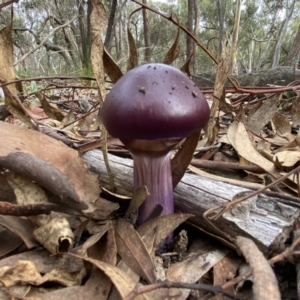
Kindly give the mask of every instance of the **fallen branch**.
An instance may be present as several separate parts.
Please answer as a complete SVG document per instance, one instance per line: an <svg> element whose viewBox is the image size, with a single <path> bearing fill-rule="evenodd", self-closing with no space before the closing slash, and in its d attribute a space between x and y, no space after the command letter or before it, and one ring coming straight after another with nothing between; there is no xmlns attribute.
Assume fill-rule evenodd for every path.
<svg viewBox="0 0 300 300"><path fill-rule="evenodd" d="M217 231L206 221L203 215L206 211L213 208L230 202L258 188L257 185L250 189L228 183L228 179L217 180L199 175L185 174L181 181L174 191L175 207L177 212L188 213L194 214L196 216L188 220L193 224L212 235L222 240L227 236L234 238L237 236L243 236L250 237L259 247L262 251L275 250L280 250L290 233L294 223L300 213L300 207L299 203L289 200L293 197L286 197L277 193L272 192L257 195L231 208L222 215L218 220L212 223L219 229ZM133 187L133 163L131 159L125 159L112 155L108 155L111 168L115 178L116 193L125 196L131 196ZM100 174L101 182L102 186L109 190L109 181L102 154L100 150L92 150L83 154L82 157L92 170ZM224 235L220 234L220 231L224 233Z"/></svg>

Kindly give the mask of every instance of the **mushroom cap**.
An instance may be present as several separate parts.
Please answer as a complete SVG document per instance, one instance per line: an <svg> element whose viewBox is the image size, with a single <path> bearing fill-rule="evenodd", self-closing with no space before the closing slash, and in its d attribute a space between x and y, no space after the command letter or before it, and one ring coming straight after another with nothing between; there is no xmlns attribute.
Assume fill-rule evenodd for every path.
<svg viewBox="0 0 300 300"><path fill-rule="evenodd" d="M207 101L201 91L189 77L179 70L168 65L155 63L151 63L136 67L128 72L118 80L111 90L107 95L102 108L102 117L103 123L109 133L113 136L122 139L127 139L160 140L178 138L185 138L193 132L205 126L209 119L210 111Z"/></svg>

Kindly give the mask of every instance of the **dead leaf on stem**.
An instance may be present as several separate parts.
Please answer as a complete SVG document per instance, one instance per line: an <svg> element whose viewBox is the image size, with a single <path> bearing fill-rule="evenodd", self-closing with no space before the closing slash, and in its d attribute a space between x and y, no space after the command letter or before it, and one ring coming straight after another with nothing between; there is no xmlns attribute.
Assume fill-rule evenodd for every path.
<svg viewBox="0 0 300 300"><path fill-rule="evenodd" d="M180 42L179 44L180 38L180 24L178 16L175 14L177 25L178 23L177 33L174 41L172 45L168 51L162 62L162 63L167 64L172 64L173 62L177 57L179 53L180 49Z"/></svg>

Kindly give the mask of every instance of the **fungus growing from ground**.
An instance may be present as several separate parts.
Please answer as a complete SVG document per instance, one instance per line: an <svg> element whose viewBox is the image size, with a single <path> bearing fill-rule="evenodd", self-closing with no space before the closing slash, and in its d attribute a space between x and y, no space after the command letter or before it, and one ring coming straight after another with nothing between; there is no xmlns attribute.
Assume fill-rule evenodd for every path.
<svg viewBox="0 0 300 300"><path fill-rule="evenodd" d="M208 104L202 93L195 83L182 72L175 68L164 64L151 63L139 66L131 70L118 80L106 97L102 110L103 123L110 135L120 139L132 154L134 162L134 189L146 184L150 194L139 209L138 214L137 225L141 225L147 221L153 211L158 205L162 206L162 215L174 213L174 205L170 158L170 152L176 144L187 137L193 132L204 127L208 121L210 112Z"/></svg>

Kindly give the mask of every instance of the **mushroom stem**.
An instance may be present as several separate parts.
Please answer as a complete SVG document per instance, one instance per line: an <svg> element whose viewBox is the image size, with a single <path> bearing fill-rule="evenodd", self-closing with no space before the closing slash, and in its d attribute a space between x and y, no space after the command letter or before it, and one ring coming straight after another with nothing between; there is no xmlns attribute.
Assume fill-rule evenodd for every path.
<svg viewBox="0 0 300 300"><path fill-rule="evenodd" d="M169 152L158 155L145 155L138 153L133 153L134 165L134 189L146 184L150 194L139 209L137 224L139 226L146 222L157 205L161 205L163 208L161 215L170 214L174 212L173 187L172 185L171 168L170 152Z"/></svg>

